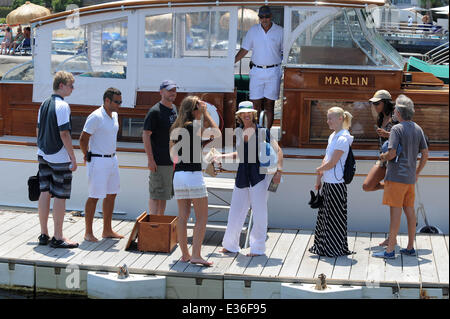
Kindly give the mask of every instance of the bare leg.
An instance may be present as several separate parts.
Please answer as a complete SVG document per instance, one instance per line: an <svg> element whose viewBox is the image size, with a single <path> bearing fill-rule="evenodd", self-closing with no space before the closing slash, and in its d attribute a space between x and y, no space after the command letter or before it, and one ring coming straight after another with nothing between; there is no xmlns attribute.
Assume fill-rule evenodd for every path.
<svg viewBox="0 0 450 319"><path fill-rule="evenodd" d="M416 219L414 209L414 207L404 207L403 209L405 213L407 219L408 231L408 242L407 249L410 250L414 247L414 243L416 231Z"/></svg>
<svg viewBox="0 0 450 319"><path fill-rule="evenodd" d="M380 168L376 163L371 169L368 174L364 182L362 187L365 192L366 190L366 192L379 190L384 188L384 185L380 183L384 178L385 177L386 169Z"/></svg>
<svg viewBox="0 0 450 319"><path fill-rule="evenodd" d="M400 226L402 210L402 208L394 207L390 207L390 224L389 241L386 250L389 253L393 251L394 251L396 243L396 237L398 233Z"/></svg>
<svg viewBox="0 0 450 319"><path fill-rule="evenodd" d="M192 259L187 246L187 221L189 217L190 213L190 209L191 201L190 199L177 199L178 207L178 217L177 232L179 245L182 252L182 256L181 260L186 262Z"/></svg>
<svg viewBox="0 0 450 319"><path fill-rule="evenodd" d="M45 192L41 192L39 199L38 206L39 221L40 221L41 234L45 234L45 235L49 236L48 227L47 222L48 224L48 220L50 209L50 201L51 197L49 192Z"/></svg>
<svg viewBox="0 0 450 319"><path fill-rule="evenodd" d="M201 257L201 248L205 233L206 229L206 225L208 216L208 201L207 197L197 199L193 199L194 209L196 217L196 221L193 234L193 239L191 263L195 263L207 266L211 266L212 262L208 262Z"/></svg>
<svg viewBox="0 0 450 319"><path fill-rule="evenodd" d="M89 197L86 202L85 207L85 232L84 239L88 241L96 242L99 240L94 236L93 231L93 227L92 229L94 214L95 216L95 211L98 200L97 198L93 198Z"/></svg>
<svg viewBox="0 0 450 319"><path fill-rule="evenodd" d="M166 200L159 200L149 199L149 214L152 215L164 215L165 210L166 206Z"/></svg>
<svg viewBox="0 0 450 319"><path fill-rule="evenodd" d="M271 128L273 124L274 118L274 108L275 102L276 101L265 98L264 101L264 108L267 119L267 128Z"/></svg>
<svg viewBox="0 0 450 319"><path fill-rule="evenodd" d="M75 244L74 242L70 241L66 238L63 235L63 225L65 213L66 203L66 199L55 198L54 201L53 208L54 230L54 236L56 240L63 240L69 244Z"/></svg>
<svg viewBox="0 0 450 319"><path fill-rule="evenodd" d="M103 232L102 237L105 238L124 238L124 236L117 233L113 231L112 226L112 217L114 209L116 194L107 194L106 198L103 199Z"/></svg>
<svg viewBox="0 0 450 319"><path fill-rule="evenodd" d="M263 106L263 99L260 99L256 100L251 100L251 101L253 104L255 110L257 110L258 117L259 117ZM259 121L259 118L258 119Z"/></svg>

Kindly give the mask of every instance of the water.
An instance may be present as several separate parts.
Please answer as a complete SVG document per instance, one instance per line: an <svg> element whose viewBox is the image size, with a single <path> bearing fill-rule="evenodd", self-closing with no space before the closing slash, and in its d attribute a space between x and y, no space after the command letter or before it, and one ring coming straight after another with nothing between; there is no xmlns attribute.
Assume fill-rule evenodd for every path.
<svg viewBox="0 0 450 319"><path fill-rule="evenodd" d="M5 289L0 288L0 300L11 299L88 299L87 296L77 295L62 294L50 293L39 292L37 293L33 291L29 290L23 291L21 290Z"/></svg>

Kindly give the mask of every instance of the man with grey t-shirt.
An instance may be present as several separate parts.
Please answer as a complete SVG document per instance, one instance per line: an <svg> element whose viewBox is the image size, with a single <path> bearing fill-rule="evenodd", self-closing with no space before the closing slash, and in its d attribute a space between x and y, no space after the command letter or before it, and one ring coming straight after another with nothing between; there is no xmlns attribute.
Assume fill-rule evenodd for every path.
<svg viewBox="0 0 450 319"><path fill-rule="evenodd" d="M372 256L391 259L395 258L395 254L396 236L399 230L401 219L402 207L406 215L408 227L408 244L406 248L399 251L403 254L412 255L416 253L413 247L416 229L416 222L414 208L414 204L415 196L414 187L419 175L426 163L428 158L428 148L424 133L419 125L412 121L414 113L414 105L411 99L404 95L400 95L396 100L394 115L398 118L399 124L393 126L390 133L387 152L380 154L380 160L388 160L383 197L383 204L390 206L390 230L388 239L380 245L387 245L386 251L374 253ZM418 167L417 164L417 157L420 152L421 156ZM398 149L401 144L401 152L397 153Z"/></svg>

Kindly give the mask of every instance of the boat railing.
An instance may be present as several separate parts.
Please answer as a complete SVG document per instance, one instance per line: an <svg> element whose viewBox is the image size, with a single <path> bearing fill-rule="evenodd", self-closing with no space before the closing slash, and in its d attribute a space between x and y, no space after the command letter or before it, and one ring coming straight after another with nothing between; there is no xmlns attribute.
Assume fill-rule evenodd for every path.
<svg viewBox="0 0 450 319"><path fill-rule="evenodd" d="M449 61L449 42L447 42L431 50L424 54L424 61L430 64L441 65L448 65Z"/></svg>
<svg viewBox="0 0 450 319"><path fill-rule="evenodd" d="M448 32L441 27L437 25L425 24L418 24L408 25L408 23L383 22L377 29L380 33L388 35L396 35L416 37L419 36L425 38L431 37L436 38L445 38L448 36Z"/></svg>

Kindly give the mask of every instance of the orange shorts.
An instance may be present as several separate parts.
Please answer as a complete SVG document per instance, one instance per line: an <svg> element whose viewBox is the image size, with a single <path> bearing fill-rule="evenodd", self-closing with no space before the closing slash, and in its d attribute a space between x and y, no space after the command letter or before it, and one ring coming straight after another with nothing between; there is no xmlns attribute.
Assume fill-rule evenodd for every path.
<svg viewBox="0 0 450 319"><path fill-rule="evenodd" d="M384 183L383 204L393 207L414 207L415 197L415 184L407 184L390 181L385 181Z"/></svg>

